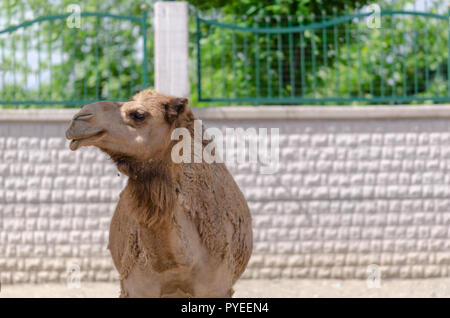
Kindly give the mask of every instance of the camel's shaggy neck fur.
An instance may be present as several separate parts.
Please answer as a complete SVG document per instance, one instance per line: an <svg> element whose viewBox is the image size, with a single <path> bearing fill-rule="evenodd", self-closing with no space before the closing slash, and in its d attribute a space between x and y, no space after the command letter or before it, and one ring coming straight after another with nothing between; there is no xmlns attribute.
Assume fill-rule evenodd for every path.
<svg viewBox="0 0 450 318"><path fill-rule="evenodd" d="M129 176L128 187L136 205L131 211L136 212L135 216L139 223L149 226L160 224L163 220L168 221L172 219L177 196L177 185L179 181L179 168L169 160L165 159L169 154L165 154L159 158L152 159L145 162L127 155L118 153L109 153L110 157L114 161L121 172Z"/></svg>
<svg viewBox="0 0 450 318"><path fill-rule="evenodd" d="M174 214L177 198L179 180L179 168L169 160L165 159L167 155L162 156L151 160L144 161L122 154L108 152L111 158L116 164L119 170L123 173L129 176L127 187L127 191L131 200L126 201L130 203L129 210L130 216L133 217L144 230L139 232L141 243L135 242L135 244L143 244L149 253L150 261L155 272L161 272L165 270L179 266L180 261L175 253L173 253L173 244L177 244L171 236L176 223ZM129 275L126 273L122 273L122 279Z"/></svg>

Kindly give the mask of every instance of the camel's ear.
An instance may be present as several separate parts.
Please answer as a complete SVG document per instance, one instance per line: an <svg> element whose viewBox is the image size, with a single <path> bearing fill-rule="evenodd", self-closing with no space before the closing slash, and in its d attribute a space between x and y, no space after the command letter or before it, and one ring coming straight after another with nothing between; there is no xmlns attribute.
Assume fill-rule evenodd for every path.
<svg viewBox="0 0 450 318"><path fill-rule="evenodd" d="M166 121L170 124L171 124L182 114L186 111L188 104L188 99L186 98L174 98L164 105L165 117Z"/></svg>

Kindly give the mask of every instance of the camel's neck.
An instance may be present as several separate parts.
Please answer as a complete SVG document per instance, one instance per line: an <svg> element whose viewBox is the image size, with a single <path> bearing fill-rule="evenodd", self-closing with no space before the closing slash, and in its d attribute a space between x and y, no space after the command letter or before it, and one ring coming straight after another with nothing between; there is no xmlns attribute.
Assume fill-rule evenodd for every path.
<svg viewBox="0 0 450 318"><path fill-rule="evenodd" d="M144 162L119 154L109 154L121 172L129 176L128 184L121 198L128 216L136 220L138 224L140 243L151 260L153 269L158 272L178 267L183 264L189 263L189 254L185 239L180 236L178 217L176 212L179 188L181 181L181 167L172 163L171 159L148 161Z"/></svg>
<svg viewBox="0 0 450 318"><path fill-rule="evenodd" d="M178 168L173 164L171 160L166 158L169 154L150 160L142 160L120 153L112 153L105 150L116 164L119 171L125 174L129 177L127 188L127 193L131 200L129 210L137 220L141 224L148 226L166 219L171 219L177 196L177 187L179 180Z"/></svg>
<svg viewBox="0 0 450 318"><path fill-rule="evenodd" d="M139 232L139 243L148 255L154 270L158 272L162 272L171 269L178 268L189 263L189 253L187 244L180 231L180 226L186 223L184 219L179 220L180 213L177 213L177 199L178 193L176 183L170 176L164 175L152 175L144 183L130 178L126 189L129 205L128 212L137 220Z"/></svg>
<svg viewBox="0 0 450 318"><path fill-rule="evenodd" d="M160 165L157 169L147 170L141 174L137 174L135 178L129 177L128 186L133 201L134 211L138 212L136 216L138 221L143 224L149 226L164 220L170 220L177 200L177 192L178 180L172 167Z"/></svg>
<svg viewBox="0 0 450 318"><path fill-rule="evenodd" d="M137 174L133 179L130 175L126 189L127 212L138 222L140 244L148 255L154 270L160 272L178 267L183 261L183 256L179 253L182 242L179 236L175 210L177 206L178 186L178 180L173 169L167 166L159 166L159 169L155 170L140 170L141 174Z"/></svg>

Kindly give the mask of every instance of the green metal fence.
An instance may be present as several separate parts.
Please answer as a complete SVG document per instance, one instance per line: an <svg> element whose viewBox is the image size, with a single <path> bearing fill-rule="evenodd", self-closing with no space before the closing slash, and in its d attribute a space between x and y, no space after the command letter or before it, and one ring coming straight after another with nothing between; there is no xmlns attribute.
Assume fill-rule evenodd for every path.
<svg viewBox="0 0 450 318"><path fill-rule="evenodd" d="M374 18L373 12L349 14L338 17L335 10L332 16L307 17L273 17L241 23L224 23L197 17L197 73L199 101L209 102L286 104L293 103L343 103L390 103L395 104L432 102L437 103L450 101L450 9L448 15L427 12L405 11L381 11L379 16L381 24L379 28L367 21Z"/></svg>
<svg viewBox="0 0 450 318"><path fill-rule="evenodd" d="M147 11L143 10L141 16L120 15L101 12L79 12L80 22L78 26L68 22L74 15L70 13L43 16L32 20L25 21L22 7L21 23L7 27L0 31L0 107L29 107L47 105L77 106L101 100L127 100L133 93L149 86L149 73L148 56L149 44L147 40L148 25L147 18Z"/></svg>

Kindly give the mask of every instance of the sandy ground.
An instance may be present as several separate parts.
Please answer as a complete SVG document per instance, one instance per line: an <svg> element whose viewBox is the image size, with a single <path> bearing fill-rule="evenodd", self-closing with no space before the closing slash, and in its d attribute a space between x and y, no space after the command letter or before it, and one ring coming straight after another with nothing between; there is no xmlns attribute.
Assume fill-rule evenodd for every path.
<svg viewBox="0 0 450 318"><path fill-rule="evenodd" d="M313 280L309 279L277 280L240 280L235 286L235 297L251 298L294 297L410 297L450 297L450 278L437 278L439 279L403 280L387 280L381 281L380 288L368 288L365 281L357 280ZM25 285L3 285L0 292L0 298L7 297L25 297L29 298L38 297L89 297L114 298L119 296L119 283L81 283L80 288L69 288L63 284Z"/></svg>

